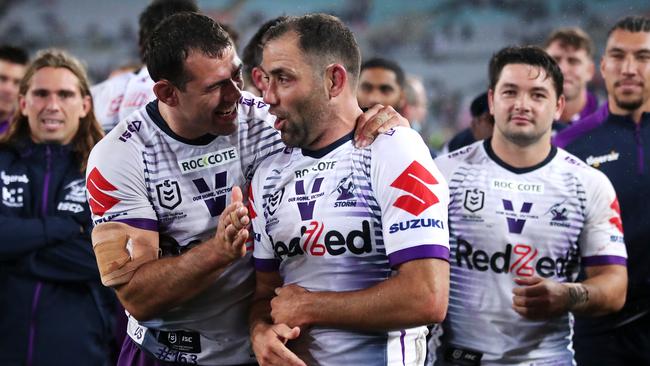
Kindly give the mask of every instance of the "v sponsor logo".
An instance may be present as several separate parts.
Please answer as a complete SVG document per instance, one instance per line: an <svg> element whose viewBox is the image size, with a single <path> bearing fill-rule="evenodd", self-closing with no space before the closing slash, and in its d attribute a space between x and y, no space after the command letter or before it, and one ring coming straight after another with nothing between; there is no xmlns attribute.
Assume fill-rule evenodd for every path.
<svg viewBox="0 0 650 366"><path fill-rule="evenodd" d="M227 187L227 172L221 172L214 175L214 189L210 188L205 179L201 178L195 179L192 181L199 192L200 195L193 197L193 201L203 200L207 207L211 216L216 217L222 213L226 206L226 194L231 191L232 187Z"/></svg>
<svg viewBox="0 0 650 366"><path fill-rule="evenodd" d="M89 195L89 205L93 213L99 216L102 216L115 205L121 201L105 192L117 191L116 187L106 180L97 168L93 168L88 176L86 184Z"/></svg>
<svg viewBox="0 0 650 366"><path fill-rule="evenodd" d="M526 220L519 218L516 214L512 218L510 214L506 218L508 226L509 233L521 234L523 230ZM505 210L509 213L515 213L512 201L504 199L502 199L503 205ZM524 202L521 207L520 213L526 214L530 213L533 204L529 202Z"/></svg>
<svg viewBox="0 0 650 366"><path fill-rule="evenodd" d="M429 189L427 185L434 185L439 183L428 170L417 161L413 161L391 184L390 186L409 193L409 195L403 195L397 198L393 206L406 211L416 216L420 215L424 211L428 208L439 202L439 200L433 192Z"/></svg>
<svg viewBox="0 0 650 366"><path fill-rule="evenodd" d="M297 197L293 198L297 203L297 204L302 221L311 220L313 217L313 213L316 201L316 199L325 193L321 193L321 188L324 177L319 177L315 179L311 188L311 194L307 195L304 184L306 182L303 180L299 180L295 182L295 190Z"/></svg>

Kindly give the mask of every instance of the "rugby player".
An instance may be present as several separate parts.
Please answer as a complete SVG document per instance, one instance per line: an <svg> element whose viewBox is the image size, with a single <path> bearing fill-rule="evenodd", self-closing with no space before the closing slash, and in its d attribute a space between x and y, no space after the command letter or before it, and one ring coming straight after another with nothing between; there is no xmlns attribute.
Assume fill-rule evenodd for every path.
<svg viewBox="0 0 650 366"><path fill-rule="evenodd" d="M252 189L256 283L255 300L251 313L251 335L258 362L264 365L423 365L425 358L426 325L439 322L444 318L447 305L449 277L447 215L448 190L417 131L399 127L379 136L373 145L360 150L351 143L355 122L362 112L354 95L359 76L360 52L352 32L335 17L319 13L291 18L270 29L265 36L261 69L267 79L264 100L277 117L276 126L288 148L263 162L253 178Z"/></svg>
<svg viewBox="0 0 650 366"><path fill-rule="evenodd" d="M151 35L146 47L145 58L148 71L155 82L153 89L157 98L119 123L92 151L87 168L87 186L94 223L93 243L103 283L114 288L121 302L129 313L128 336L123 345L120 364L160 361L206 365L239 365L255 362L250 348L247 323L248 310L254 289L254 274L245 246L248 218L239 187L246 189L257 166L268 156L282 151L284 147L272 125L274 118L263 101L241 91L241 62L227 33L211 18L196 13L184 12L167 17ZM379 106L358 119L360 144L366 144L371 131L403 120L392 108Z"/></svg>
<svg viewBox="0 0 650 366"><path fill-rule="evenodd" d="M488 103L495 122L492 138L480 141L435 160L449 184L450 194L449 216L451 257L450 307L443 326L442 344L437 351L437 365L507 365L536 364L574 365L571 341L571 313L594 316L615 312L623 306L627 285L626 253L615 191L606 176L550 143L552 122L560 116L564 107L562 72L555 61L540 48L527 46L501 49L490 61ZM586 272L586 280L575 282L581 268Z"/></svg>

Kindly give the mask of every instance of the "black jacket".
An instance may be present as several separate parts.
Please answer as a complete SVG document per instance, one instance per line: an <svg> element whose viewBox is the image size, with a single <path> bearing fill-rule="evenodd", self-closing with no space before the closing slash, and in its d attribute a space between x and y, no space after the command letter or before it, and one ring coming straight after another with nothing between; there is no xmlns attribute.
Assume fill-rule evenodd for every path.
<svg viewBox="0 0 650 366"><path fill-rule="evenodd" d="M0 146L0 300L0 365L102 365L108 363L112 321L115 299L112 291L101 285L90 238L92 225L85 193L85 182L78 163L69 146L41 144L26 141L16 146Z"/></svg>

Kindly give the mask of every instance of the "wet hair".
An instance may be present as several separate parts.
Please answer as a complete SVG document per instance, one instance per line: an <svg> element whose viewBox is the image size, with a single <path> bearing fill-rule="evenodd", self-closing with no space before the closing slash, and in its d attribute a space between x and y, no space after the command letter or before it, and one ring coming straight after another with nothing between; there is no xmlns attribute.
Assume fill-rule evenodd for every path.
<svg viewBox="0 0 650 366"><path fill-rule="evenodd" d="M578 27L568 27L556 29L548 36L544 44L544 48L547 49L553 42L559 42L561 47L566 47L568 46L577 50L583 49L589 57L593 57L594 49L593 41L585 31Z"/></svg>
<svg viewBox="0 0 650 366"><path fill-rule="evenodd" d="M616 30L622 30L635 33L640 32L650 32L650 18L643 16L629 16L621 19L610 29L608 33L608 37Z"/></svg>
<svg viewBox="0 0 650 366"><path fill-rule="evenodd" d="M382 58L373 58L362 63L361 68L361 72L366 69L376 68L380 68L392 71L396 75L396 79L399 86L404 90L405 84L405 74L403 70L399 65L399 64L391 60L386 59Z"/></svg>
<svg viewBox="0 0 650 366"><path fill-rule="evenodd" d="M198 12L199 10L194 0L155 0L143 10L139 17L139 48L142 61L144 61L144 51L149 38L158 24L171 15L183 12Z"/></svg>
<svg viewBox="0 0 650 366"><path fill-rule="evenodd" d="M9 45L0 45L0 60L6 61L10 63L24 65L28 64L28 55L26 51L22 48Z"/></svg>
<svg viewBox="0 0 650 366"><path fill-rule="evenodd" d="M55 49L46 49L38 53L35 58L28 66L19 87L19 94L25 96L29 89L32 79L36 72L43 68L49 67L56 68L64 68L70 71L77 79L81 97L90 97L90 109L86 116L79 119L79 127L70 144L79 162L81 172L85 171L89 154L93 147L105 135L95 116L86 70L79 60L63 50ZM14 115L8 131L0 140L2 144L15 145L31 137L28 117L23 115L19 109Z"/></svg>
<svg viewBox="0 0 650 366"><path fill-rule="evenodd" d="M361 56L359 47L351 30L338 18L330 15L319 13L314 13L296 17L289 17L269 29L263 37L262 41L263 45L290 32L295 32L298 36L298 45L303 54L308 57L315 70L324 69L327 64L338 63L344 66L349 76L350 85L355 87L358 80Z"/></svg>
<svg viewBox="0 0 650 366"><path fill-rule="evenodd" d="M185 12L173 15L163 20L150 37L145 50L145 61L151 78L156 82L162 79L167 80L179 89L184 90L186 84L192 77L185 68L185 61L191 52L199 52L211 57L222 57L226 49L234 46L227 32L215 21L210 17L196 13Z"/></svg>
<svg viewBox="0 0 650 366"><path fill-rule="evenodd" d="M542 49L536 46L513 46L504 48L493 55L489 64L489 88L494 90L499 79L502 71L505 66L511 64L523 64L537 67L544 71L547 78L551 77L557 98L561 96L563 92L563 76L561 71L555 60Z"/></svg>

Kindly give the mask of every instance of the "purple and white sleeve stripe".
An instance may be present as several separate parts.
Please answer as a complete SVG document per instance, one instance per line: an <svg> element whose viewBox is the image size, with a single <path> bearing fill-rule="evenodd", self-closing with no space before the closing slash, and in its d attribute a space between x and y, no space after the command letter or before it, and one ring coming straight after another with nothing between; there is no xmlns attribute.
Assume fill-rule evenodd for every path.
<svg viewBox="0 0 650 366"><path fill-rule="evenodd" d="M399 250L388 255L390 265L393 267L409 261L417 259L432 258L447 260L449 260L449 248L443 245L431 244L424 244Z"/></svg>

